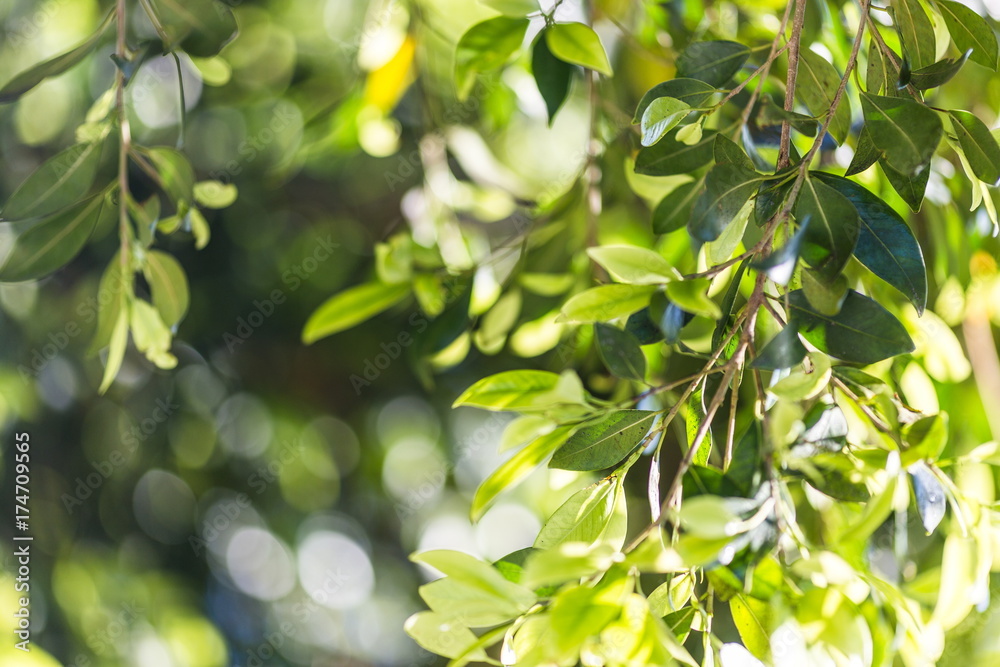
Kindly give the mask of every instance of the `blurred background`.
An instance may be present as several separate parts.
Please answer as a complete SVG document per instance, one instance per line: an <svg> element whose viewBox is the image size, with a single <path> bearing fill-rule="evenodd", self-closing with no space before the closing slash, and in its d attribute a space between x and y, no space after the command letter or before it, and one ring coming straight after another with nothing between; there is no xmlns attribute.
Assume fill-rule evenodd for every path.
<svg viewBox="0 0 1000 667"><path fill-rule="evenodd" d="M176 335L177 369L160 372L132 349L114 386L100 397L101 358L87 352L94 329L100 275L118 243L114 233L95 240L70 265L42 281L0 286L0 507L14 506L13 435L27 431L31 444L31 613L34 653L12 652L15 563L7 519L0 530L0 664L22 665L183 667L436 664L403 633L404 619L422 607L415 590L428 576L406 560L411 551L447 546L492 559L531 544L543 519L578 485L575 472L540 473L509 493L474 526L467 516L475 486L503 459L496 451L506 418L449 408L458 392L487 373L518 367L562 368L583 356L588 342L554 320L560 297L584 274L566 244L553 243L534 258L543 277L524 287L524 305L498 341L453 337L428 361L400 342L400 332L420 334L428 323L413 304L398 307L356 328L305 347L299 337L306 318L329 296L374 274L376 243L391 244L405 225L439 249L448 269L472 275L472 313L487 311L517 256L495 251L520 223L524 202L555 202L579 179L586 157L590 114L581 76L551 127L525 58L483 79L461 103L452 84L452 51L463 30L494 13L471 0L263 0L233 3L241 34L214 59L181 58L186 110L183 148L200 176L236 184L241 195L233 206L210 214L212 241L200 252L180 233L161 246L177 256L190 277L191 306ZM69 143L93 102L114 79L110 42L80 66L0 110L0 201L38 165ZM703 3L600 1L596 27L619 72L604 111L610 133L627 125L640 94L674 73L667 26L699 23ZM109 7L96 0L0 0L0 82L90 35ZM652 244L648 206L677 183L630 176L628 143L613 145L604 161L605 206L599 241ZM153 57L128 88L133 133L144 145L176 145L181 118L173 60ZM711 3L714 20L753 34L755 24L773 31L785 0L766 0L749 22L728 3ZM999 107L998 82L972 71L963 87L987 110ZM934 255L936 275L969 280L969 267L951 266L946 252ZM974 384L966 381L943 394L951 410L975 397ZM964 426L978 443L990 432L978 411ZM557 9L561 21L583 18L581 3L566 1ZM935 173L929 196L943 204L954 195ZM690 251L686 237L665 241L664 253L679 257ZM132 11L134 34L154 34L139 11ZM971 243L959 218L952 238L944 243ZM947 367L947 381L964 382L969 369ZM552 234L578 234L579 225L565 224ZM986 254L984 276L997 273ZM624 38L619 19L637 36Z"/></svg>

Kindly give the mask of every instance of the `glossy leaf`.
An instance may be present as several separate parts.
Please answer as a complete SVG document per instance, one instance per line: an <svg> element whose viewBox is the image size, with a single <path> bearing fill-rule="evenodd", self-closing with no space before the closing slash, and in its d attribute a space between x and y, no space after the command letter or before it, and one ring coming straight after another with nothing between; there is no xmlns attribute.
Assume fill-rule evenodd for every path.
<svg viewBox="0 0 1000 667"><path fill-rule="evenodd" d="M56 76L65 72L80 62L89 54L97 48L108 29L114 22L115 13L113 9L107 13L95 32L84 41L69 51L35 65L15 76L0 89L0 105L13 102L48 78Z"/></svg>
<svg viewBox="0 0 1000 667"><path fill-rule="evenodd" d="M453 407L464 406L477 407L489 410L542 410L561 405L582 405L585 401L585 395L581 384L575 374L568 372L561 375L547 371L531 370L516 370L499 373L482 378L467 389L455 400Z"/></svg>
<svg viewBox="0 0 1000 667"><path fill-rule="evenodd" d="M592 288L571 297L563 306L560 317L562 321L574 323L585 323L601 321L609 321L635 312L648 305L650 296L655 288L651 286L641 285L611 284Z"/></svg>
<svg viewBox="0 0 1000 667"><path fill-rule="evenodd" d="M859 233L859 220L855 207L845 196L817 179L809 177L805 180L795 207L795 217L800 220L810 219L804 235L801 254L803 260L822 275L831 279L844 269L855 247Z"/></svg>
<svg viewBox="0 0 1000 667"><path fill-rule="evenodd" d="M770 655L770 636L773 629L773 619L775 612L770 603L758 600L750 596L742 595L737 595L730 600L730 609L736 626L747 650L761 660L767 660ZM731 667L728 661L723 663L724 667ZM733 663L733 667L738 667L739 663Z"/></svg>
<svg viewBox="0 0 1000 667"><path fill-rule="evenodd" d="M976 177L991 185L995 185L1000 178L1000 147L988 128L982 120L972 113L959 110L953 110L948 112L952 127L963 152Z"/></svg>
<svg viewBox="0 0 1000 667"><path fill-rule="evenodd" d="M885 97L862 93L861 97L867 129L874 144L883 153L888 164L905 175L912 176L926 169L943 135L943 127L938 115L920 103L908 99Z"/></svg>
<svg viewBox="0 0 1000 667"><path fill-rule="evenodd" d="M745 64L750 54L750 49L745 45L736 42L719 40L715 41L693 42L681 53L677 60L677 72L680 77L698 79L718 88L724 87Z"/></svg>
<svg viewBox="0 0 1000 667"><path fill-rule="evenodd" d="M612 76L612 69L603 45L595 31L583 23L572 22L553 24L546 29L545 36L549 48L556 57L568 63L574 64L597 71L606 76Z"/></svg>
<svg viewBox="0 0 1000 667"><path fill-rule="evenodd" d="M668 132L690 114L691 108L686 102L670 97L661 97L652 101L645 110L641 120L641 144L648 147L656 143Z"/></svg>
<svg viewBox="0 0 1000 667"><path fill-rule="evenodd" d="M904 54L909 60L914 70L926 67L934 63L936 47L934 29L929 18L918 0L892 0L891 5L894 19L904 47Z"/></svg>
<svg viewBox="0 0 1000 667"><path fill-rule="evenodd" d="M79 143L64 150L42 163L11 195L0 211L0 221L15 221L46 217L81 201L90 191L94 183L100 159L102 143Z"/></svg>
<svg viewBox="0 0 1000 667"><path fill-rule="evenodd" d="M621 282L635 284L661 284L681 279L681 274L663 256L652 250L638 246L620 245L611 245L589 248L587 252L591 259L605 269L615 279Z"/></svg>
<svg viewBox="0 0 1000 667"><path fill-rule="evenodd" d="M102 193L51 217L29 224L26 230L16 235L14 243L0 270L0 282L16 282L38 279L62 267L75 257L86 243L105 210L110 208L107 197Z"/></svg>
<svg viewBox="0 0 1000 667"><path fill-rule="evenodd" d="M916 505L926 532L929 535L933 533L944 517L946 510L946 500L944 487L925 462L919 461L908 468L913 488Z"/></svg>
<svg viewBox="0 0 1000 667"><path fill-rule="evenodd" d="M823 315L811 307L803 292L799 290L788 294L792 322L796 323L803 338L819 349L838 359L861 364L869 364L914 350L913 343L903 325L877 302L852 290L848 292L840 312L834 316Z"/></svg>
<svg viewBox="0 0 1000 667"><path fill-rule="evenodd" d="M711 162L714 154L715 131L705 131L697 143L690 145L684 144L676 139L677 130L673 130L653 146L642 148L636 156L635 173L653 176L662 176L688 174L695 171Z"/></svg>
<svg viewBox="0 0 1000 667"><path fill-rule="evenodd" d="M638 342L632 334L612 326L597 322L595 329L597 348L602 361L615 376L644 382L646 370L646 361Z"/></svg>
<svg viewBox="0 0 1000 667"><path fill-rule="evenodd" d="M948 82L959 72L971 55L972 51L968 49L963 55L955 59L944 59L921 69L911 72L909 83L919 90L926 90L940 86Z"/></svg>
<svg viewBox="0 0 1000 667"><path fill-rule="evenodd" d="M993 29L985 19L972 9L958 2L951 0L936 0L936 5L957 47L962 51L972 49L971 60L997 72L998 44L996 35Z"/></svg>
<svg viewBox="0 0 1000 667"><path fill-rule="evenodd" d="M774 370L790 368L801 364L806 355L807 351L799 338L796 325L787 325L759 351L752 363L752 367L769 370Z"/></svg>
<svg viewBox="0 0 1000 667"><path fill-rule="evenodd" d="M701 191L698 182L689 182L680 185L663 198L654 210L652 218L652 227L654 232L658 234L670 233L686 227L695 202L700 195Z"/></svg>
<svg viewBox="0 0 1000 667"><path fill-rule="evenodd" d="M798 79L797 93L813 115L824 118L828 113L842 78L833 65L816 53L808 49L802 49ZM845 94L841 99L828 128L829 132L839 144L843 144L850 132L851 118L849 99Z"/></svg>
<svg viewBox="0 0 1000 667"><path fill-rule="evenodd" d="M455 60L455 78L459 99L464 100L472 90L477 74L499 68L520 48L529 23L528 19L503 16L498 16L476 24L463 34L456 47Z"/></svg>
<svg viewBox="0 0 1000 667"><path fill-rule="evenodd" d="M638 105L632 121L633 124L638 124L647 108L654 100L664 97L674 98L684 102L693 108L701 107L718 89L698 79L682 78L676 78L658 84L645 93Z"/></svg>
<svg viewBox="0 0 1000 667"><path fill-rule="evenodd" d="M573 73L573 67L553 55L548 46L546 38L542 34L536 40L532 49L532 71L537 87L545 102L549 123L551 125L557 112L568 96Z"/></svg>
<svg viewBox="0 0 1000 667"><path fill-rule="evenodd" d="M726 227L732 221L743 206L756 191L761 179L756 172L734 164L726 163L717 165L710 170L706 178L706 189L695 203L688 226L688 230L692 237L701 242L709 242L719 237Z"/></svg>
<svg viewBox="0 0 1000 667"><path fill-rule="evenodd" d="M914 176L907 176L889 165L884 157L878 160L879 166L892 187L912 211L916 212L920 210L924 198L927 185L929 181L930 169L924 169Z"/></svg>
<svg viewBox="0 0 1000 667"><path fill-rule="evenodd" d="M844 176L849 176L864 172L876 163L882 157L883 152L876 147L868 131L867 126L863 126L858 135L858 140L857 147L846 172Z"/></svg>
<svg viewBox="0 0 1000 667"><path fill-rule="evenodd" d="M908 225L888 204L862 186L846 179L830 174L816 172L814 176L842 194L855 206L860 223L860 230L854 254L868 269L903 293L920 313L925 309L927 297L927 282L925 265L921 249Z"/></svg>
<svg viewBox="0 0 1000 667"><path fill-rule="evenodd" d="M588 471L604 470L620 462L632 452L642 443L650 429L657 413L643 410L620 410L611 413L596 423L585 426L572 435L553 457L549 467L567 470Z"/></svg>
<svg viewBox="0 0 1000 667"><path fill-rule="evenodd" d="M307 345L320 339L352 327L365 321L398 303L410 293L410 286L406 284L389 285L374 282L352 287L340 292L323 303L310 317L303 328L302 339Z"/></svg>

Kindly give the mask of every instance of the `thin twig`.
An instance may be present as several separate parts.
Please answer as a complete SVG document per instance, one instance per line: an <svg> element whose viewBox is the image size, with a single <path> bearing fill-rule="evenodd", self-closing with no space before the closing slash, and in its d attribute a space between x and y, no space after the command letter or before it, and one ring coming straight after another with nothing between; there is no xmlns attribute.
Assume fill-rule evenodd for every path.
<svg viewBox="0 0 1000 667"><path fill-rule="evenodd" d="M129 218L127 202L129 197L128 158L131 144L130 129L125 101L125 71L119 66L116 71L116 107L118 115L120 139L118 162L119 214L120 258L123 275L127 272L129 261ZM116 54L122 63L128 58L126 38L127 28L126 0L117 0L116 9Z"/></svg>
<svg viewBox="0 0 1000 667"><path fill-rule="evenodd" d="M786 87L784 105L784 109L790 112L794 110L794 101L797 78L797 71L800 58L801 38L804 27L805 19L806 0L796 0L796 5L791 38L789 48L788 68L786 78ZM782 121L777 170L783 169L790 164L791 141L791 125L787 119Z"/></svg>

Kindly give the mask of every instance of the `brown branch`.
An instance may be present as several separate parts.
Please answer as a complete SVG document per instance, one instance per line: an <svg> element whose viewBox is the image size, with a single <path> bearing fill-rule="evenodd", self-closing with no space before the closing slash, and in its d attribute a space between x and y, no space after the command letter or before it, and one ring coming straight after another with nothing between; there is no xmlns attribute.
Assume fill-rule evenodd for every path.
<svg viewBox="0 0 1000 667"><path fill-rule="evenodd" d="M796 4L789 50L788 67L786 78L786 87L784 105L785 111L793 111L798 66L800 58L801 38L805 20L806 0L795 0ZM788 120L783 120L781 127L781 135L777 165L778 171L788 166L790 161L791 139L791 126Z"/></svg>

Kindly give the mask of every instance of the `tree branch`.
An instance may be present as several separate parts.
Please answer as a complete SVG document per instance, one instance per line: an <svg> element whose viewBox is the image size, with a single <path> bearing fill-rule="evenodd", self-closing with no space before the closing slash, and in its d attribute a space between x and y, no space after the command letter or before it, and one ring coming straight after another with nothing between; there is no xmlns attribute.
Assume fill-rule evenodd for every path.
<svg viewBox="0 0 1000 667"><path fill-rule="evenodd" d="M805 20L806 0L795 0L796 5L791 38L789 48L788 68L786 78L786 87L784 105L786 111L794 111L794 99L797 77L797 71L800 58L801 38ZM791 127L789 121L783 120L781 128L781 135L778 160L776 165L779 170L788 166L790 161L791 137Z"/></svg>

